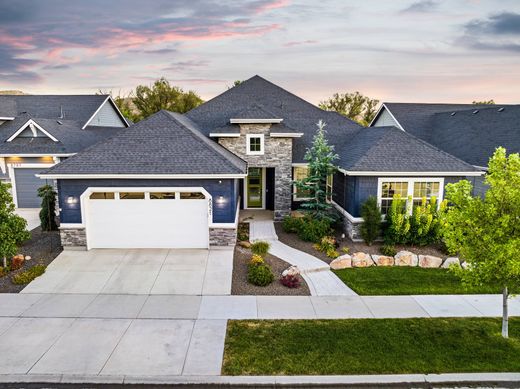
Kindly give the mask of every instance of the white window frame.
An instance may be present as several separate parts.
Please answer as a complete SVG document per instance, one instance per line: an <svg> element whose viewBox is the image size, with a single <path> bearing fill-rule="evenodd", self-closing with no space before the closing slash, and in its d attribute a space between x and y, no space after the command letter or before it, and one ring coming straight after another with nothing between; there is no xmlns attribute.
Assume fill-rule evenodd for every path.
<svg viewBox="0 0 520 389"><path fill-rule="evenodd" d="M408 185L406 198L403 198L406 202L411 195L413 201L414 184L418 182L432 182L439 183L439 194L437 198L437 206L439 207L442 200L443 200L444 184L444 177L419 177L415 178L391 177L379 177L378 179L377 200L377 204L381 210L382 198L382 182L406 182ZM413 207L407 207L410 209L410 213L413 209Z"/></svg>
<svg viewBox="0 0 520 389"><path fill-rule="evenodd" d="M264 134L246 134L246 154L249 155L263 155L264 153ZM260 140L260 151L251 151L250 148L250 142L252 138L259 138Z"/></svg>
<svg viewBox="0 0 520 389"><path fill-rule="evenodd" d="M310 199L307 197L298 197L297 194L297 188L295 184L293 184L293 200L296 201L304 201ZM305 168L307 171L308 173L308 169L309 169L307 164L303 164L301 165L293 166L293 181L297 180L296 179L295 170L298 168Z"/></svg>

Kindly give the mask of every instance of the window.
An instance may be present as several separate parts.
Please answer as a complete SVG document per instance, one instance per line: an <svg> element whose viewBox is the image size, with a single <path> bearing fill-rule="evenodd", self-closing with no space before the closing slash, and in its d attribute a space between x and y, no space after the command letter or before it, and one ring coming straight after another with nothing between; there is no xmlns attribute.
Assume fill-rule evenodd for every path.
<svg viewBox="0 0 520 389"><path fill-rule="evenodd" d="M150 194L150 198L151 200L162 199L176 199L175 192L151 192Z"/></svg>
<svg viewBox="0 0 520 389"><path fill-rule="evenodd" d="M115 199L115 193L111 192L94 192L90 195L89 199L100 200L111 200Z"/></svg>
<svg viewBox="0 0 520 389"><path fill-rule="evenodd" d="M181 192L180 195L180 199L205 199L205 197L203 193L199 192Z"/></svg>
<svg viewBox="0 0 520 389"><path fill-rule="evenodd" d="M327 176L326 184L327 198L328 202L332 201L333 185L333 176L332 174Z"/></svg>
<svg viewBox="0 0 520 389"><path fill-rule="evenodd" d="M387 214L392 202L394 195L400 195L402 199L406 201L409 197L413 200L413 205L420 205L424 196L428 200L432 197L436 197L439 201L442 200L442 191L444 180L443 178L436 178L428 179L424 178L410 179L402 178L404 179L379 179L379 189L378 200L381 208L381 212L385 215Z"/></svg>
<svg viewBox="0 0 520 389"><path fill-rule="evenodd" d="M308 175L308 167L306 166L299 166L293 168L293 177L294 181L299 181L304 179L309 176ZM300 199L305 199L309 197L309 191L300 189L295 186L297 185L294 185L294 187L293 191L295 200Z"/></svg>
<svg viewBox="0 0 520 389"><path fill-rule="evenodd" d="M143 200L145 199L145 195L144 192L120 192L119 197L121 200L134 199L139 200Z"/></svg>
<svg viewBox="0 0 520 389"><path fill-rule="evenodd" d="M251 155L260 155L264 154L264 135L262 134L247 134L246 138L247 140L247 147L246 154Z"/></svg>

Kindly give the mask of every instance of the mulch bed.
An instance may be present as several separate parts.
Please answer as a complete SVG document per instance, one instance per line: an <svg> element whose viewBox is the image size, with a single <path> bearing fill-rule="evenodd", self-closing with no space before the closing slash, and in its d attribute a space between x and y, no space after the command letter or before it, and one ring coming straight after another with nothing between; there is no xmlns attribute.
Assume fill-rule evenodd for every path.
<svg viewBox="0 0 520 389"><path fill-rule="evenodd" d="M282 271L288 268L290 264L272 255L268 254L265 258L265 262L270 265L275 275L275 280L269 285L265 287L261 287L251 284L247 280L248 263L252 255L250 250L237 245L234 252L234 257L232 283L232 295L292 295L309 296L310 292L306 283L300 276L301 284L298 288L289 288L282 285L279 280Z"/></svg>
<svg viewBox="0 0 520 389"><path fill-rule="evenodd" d="M0 293L18 293L27 285L16 285L11 282L11 277L36 265L42 264L46 266L49 264L62 252L63 248L62 248L58 231L46 232L42 232L40 227L39 227L31 231L31 238L22 245L19 250L19 253L25 256L30 256L32 259L28 261L24 261L22 268L9 273L5 276L0 278Z"/></svg>
<svg viewBox="0 0 520 389"><path fill-rule="evenodd" d="M279 241L292 247L300 250L316 257L328 263L329 263L333 260L325 255L327 254L318 251L313 248L313 243L302 241L296 234L290 233L286 233L283 229L281 223L275 223L275 228ZM340 231L334 234L339 245L338 251L340 255L344 254L341 250L342 247L348 247L350 254L357 252L363 252L371 254L381 255L380 248L383 244L383 242L375 242L370 246L369 246L363 242L354 242L347 237L342 239ZM440 246L409 246L395 245L396 251L406 250L418 255L430 255L444 258L448 256L445 252L442 251Z"/></svg>

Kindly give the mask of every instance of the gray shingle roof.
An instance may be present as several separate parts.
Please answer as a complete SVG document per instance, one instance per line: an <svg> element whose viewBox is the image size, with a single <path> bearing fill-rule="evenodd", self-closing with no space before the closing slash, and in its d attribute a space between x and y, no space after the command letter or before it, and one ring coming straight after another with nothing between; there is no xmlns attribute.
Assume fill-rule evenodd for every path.
<svg viewBox="0 0 520 389"><path fill-rule="evenodd" d="M251 105L244 108L240 108L237 112L233 113L231 118L236 119L281 119L274 114L270 112L264 107L255 103Z"/></svg>
<svg viewBox="0 0 520 389"><path fill-rule="evenodd" d="M246 163L236 156L200 133L192 121L182 115L161 111L132 126L113 137L96 145L91 147L48 170L51 174L216 174L243 174L246 170Z"/></svg>
<svg viewBox="0 0 520 389"><path fill-rule="evenodd" d="M312 140L317 128L316 123L320 120L326 121L329 138L333 143L337 140L352 136L361 126L353 121L334 112L324 111L308 102L259 76L254 76L185 114L199 126L203 133L207 135L217 129L226 126L237 111L244 109L256 104L282 120L284 125L304 134L301 138L293 139L293 163L304 162L305 150L312 145Z"/></svg>
<svg viewBox="0 0 520 389"><path fill-rule="evenodd" d="M469 172L478 171L474 167L449 154L442 151L416 137L393 126L387 127L371 127L360 130L354 138L348 142L348 147L336 148L341 160L341 167L348 171L399 172Z"/></svg>
<svg viewBox="0 0 520 389"><path fill-rule="evenodd" d="M475 166L487 166L489 158L497 146L503 146L510 152L520 152L520 105L493 105L451 104L384 103L406 132L410 133L455 156ZM472 114L478 108L479 114ZM498 108L505 108L501 113Z"/></svg>
<svg viewBox="0 0 520 389"><path fill-rule="evenodd" d="M76 153L100 141L117 134L126 128L89 126L82 130L82 123L71 120L59 120L60 124L54 119L33 118L26 114L22 114L12 121L4 123L0 128L0 154L69 154ZM6 141L21 127L31 119L59 141L55 142L48 137L34 138L26 138L18 137L9 142Z"/></svg>
<svg viewBox="0 0 520 389"><path fill-rule="evenodd" d="M84 125L106 99L108 95L0 95L0 117L16 117L25 112L34 117L52 119L58 119L63 111L63 119L77 121Z"/></svg>

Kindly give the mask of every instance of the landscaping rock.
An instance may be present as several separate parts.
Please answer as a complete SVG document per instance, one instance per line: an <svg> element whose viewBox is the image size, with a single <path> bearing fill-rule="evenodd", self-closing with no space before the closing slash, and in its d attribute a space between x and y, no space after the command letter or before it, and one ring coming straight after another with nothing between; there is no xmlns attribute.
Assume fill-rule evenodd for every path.
<svg viewBox="0 0 520 389"><path fill-rule="evenodd" d="M23 265L25 259L24 255L19 254L19 255L14 256L11 261L11 270L15 270L20 269Z"/></svg>
<svg viewBox="0 0 520 389"><path fill-rule="evenodd" d="M298 267L293 265L283 271L282 274L283 277L288 276L295 276L300 275L300 271Z"/></svg>
<svg viewBox="0 0 520 389"><path fill-rule="evenodd" d="M395 256L395 265L398 266L417 266L418 262L418 256L408 251L399 251Z"/></svg>
<svg viewBox="0 0 520 389"><path fill-rule="evenodd" d="M434 256L428 255L419 255L419 266L423 268L439 268L443 262L442 258Z"/></svg>
<svg viewBox="0 0 520 389"><path fill-rule="evenodd" d="M25 261L30 261L32 259L31 256L25 256Z"/></svg>
<svg viewBox="0 0 520 389"><path fill-rule="evenodd" d="M460 267L460 262L459 258L455 257L450 257L446 259L442 265L442 268L448 268L452 265L456 265Z"/></svg>
<svg viewBox="0 0 520 389"><path fill-rule="evenodd" d="M336 270L338 270L352 267L352 258L349 254L345 254L333 260L330 264L331 269Z"/></svg>
<svg viewBox="0 0 520 389"><path fill-rule="evenodd" d="M291 217L297 218L301 218L306 216L302 213L303 212L298 211L292 211L291 213Z"/></svg>
<svg viewBox="0 0 520 389"><path fill-rule="evenodd" d="M394 257L390 256L376 255L372 255L372 258L376 265L379 266L393 266L395 262L395 261Z"/></svg>
<svg viewBox="0 0 520 389"><path fill-rule="evenodd" d="M374 263L371 258L370 255L363 252L357 252L352 255L352 267L369 267L374 265Z"/></svg>
<svg viewBox="0 0 520 389"><path fill-rule="evenodd" d="M244 248L249 248L251 247L251 243L248 241L241 241L240 240L239 245Z"/></svg>

